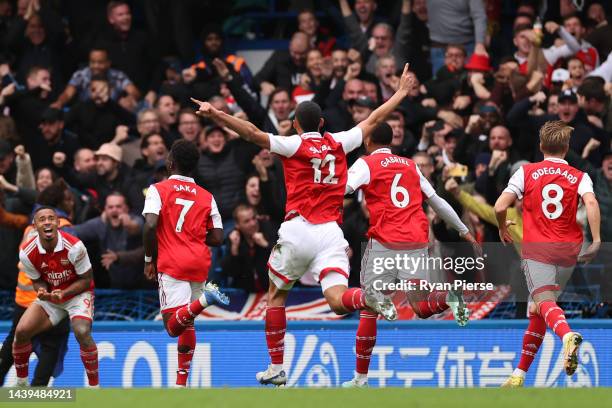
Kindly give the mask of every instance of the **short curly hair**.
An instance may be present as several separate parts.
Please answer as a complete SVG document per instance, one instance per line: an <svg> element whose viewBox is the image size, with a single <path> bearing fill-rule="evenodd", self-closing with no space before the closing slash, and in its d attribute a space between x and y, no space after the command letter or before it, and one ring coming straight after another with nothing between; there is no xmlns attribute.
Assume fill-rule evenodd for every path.
<svg viewBox="0 0 612 408"><path fill-rule="evenodd" d="M188 141L183 139L179 139L172 144L169 156L177 170L183 175L189 175L196 169L199 159L200 154L198 149L194 142Z"/></svg>

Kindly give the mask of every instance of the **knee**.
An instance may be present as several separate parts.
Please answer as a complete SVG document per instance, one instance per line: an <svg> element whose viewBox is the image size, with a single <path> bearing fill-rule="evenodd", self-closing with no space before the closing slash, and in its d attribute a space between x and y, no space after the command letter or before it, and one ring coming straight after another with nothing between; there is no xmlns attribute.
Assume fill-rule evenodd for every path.
<svg viewBox="0 0 612 408"><path fill-rule="evenodd" d="M91 332L89 328L90 327L78 326L74 326L73 329L74 334L79 344L88 344L92 342L91 336Z"/></svg>
<svg viewBox="0 0 612 408"><path fill-rule="evenodd" d="M347 311L344 307L341 300L342 299L336 298L329 300L328 303L331 309L335 314L339 315L343 315L347 313Z"/></svg>
<svg viewBox="0 0 612 408"><path fill-rule="evenodd" d="M14 341L16 343L24 343L30 341L31 337L32 337L29 331L25 327L21 326L18 325L16 329L15 328Z"/></svg>
<svg viewBox="0 0 612 408"><path fill-rule="evenodd" d="M529 304L528 311L529 315L535 315L539 314L539 310L538 305L534 302L529 302Z"/></svg>

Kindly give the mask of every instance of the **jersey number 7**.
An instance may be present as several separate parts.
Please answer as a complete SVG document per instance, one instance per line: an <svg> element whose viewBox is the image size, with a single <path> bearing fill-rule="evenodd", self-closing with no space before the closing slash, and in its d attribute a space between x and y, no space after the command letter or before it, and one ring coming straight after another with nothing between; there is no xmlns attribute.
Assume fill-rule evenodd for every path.
<svg viewBox="0 0 612 408"><path fill-rule="evenodd" d="M194 204L194 201L190 200L186 200L181 198L177 198L176 197L175 204L180 205L183 207L181 211L175 227L175 231L178 232L182 232L182 227L184 223L186 215L191 208Z"/></svg>

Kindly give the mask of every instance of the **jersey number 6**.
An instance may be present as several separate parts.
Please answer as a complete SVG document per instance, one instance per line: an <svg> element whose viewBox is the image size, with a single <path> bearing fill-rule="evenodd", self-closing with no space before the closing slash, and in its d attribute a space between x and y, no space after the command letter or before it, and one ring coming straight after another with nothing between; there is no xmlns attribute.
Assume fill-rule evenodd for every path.
<svg viewBox="0 0 612 408"><path fill-rule="evenodd" d="M393 205L399 208L404 208L408 205L410 200L409 193L407 189L399 185L399 182L401 178L402 174L398 172L394 177L391 188L390 194ZM399 200L401 196L401 201Z"/></svg>

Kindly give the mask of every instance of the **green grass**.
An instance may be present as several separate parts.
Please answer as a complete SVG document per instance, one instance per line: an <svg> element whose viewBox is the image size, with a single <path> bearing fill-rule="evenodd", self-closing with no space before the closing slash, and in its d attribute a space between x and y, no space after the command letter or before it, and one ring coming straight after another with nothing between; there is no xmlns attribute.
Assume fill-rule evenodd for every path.
<svg viewBox="0 0 612 408"><path fill-rule="evenodd" d="M266 407L297 408L301 407L316 408L355 408L359 407L378 408L390 408L401 407L412 408L431 407L454 408L466 407L475 408L481 407L500 408L508 407L519 408L603 407L612 400L612 388L570 389L525 389L513 390L491 389L443 389L421 388L406 389L400 388L347 390L339 389L261 389L218 388L214 389L126 389L77 390L76 402L68 403L27 403L11 404L15 408L38 407L60 408L58 407L117 408L125 407L134 408L169 408L173 407L188 408L223 408L228 407L251 408ZM0 406L9 406L1 403Z"/></svg>

